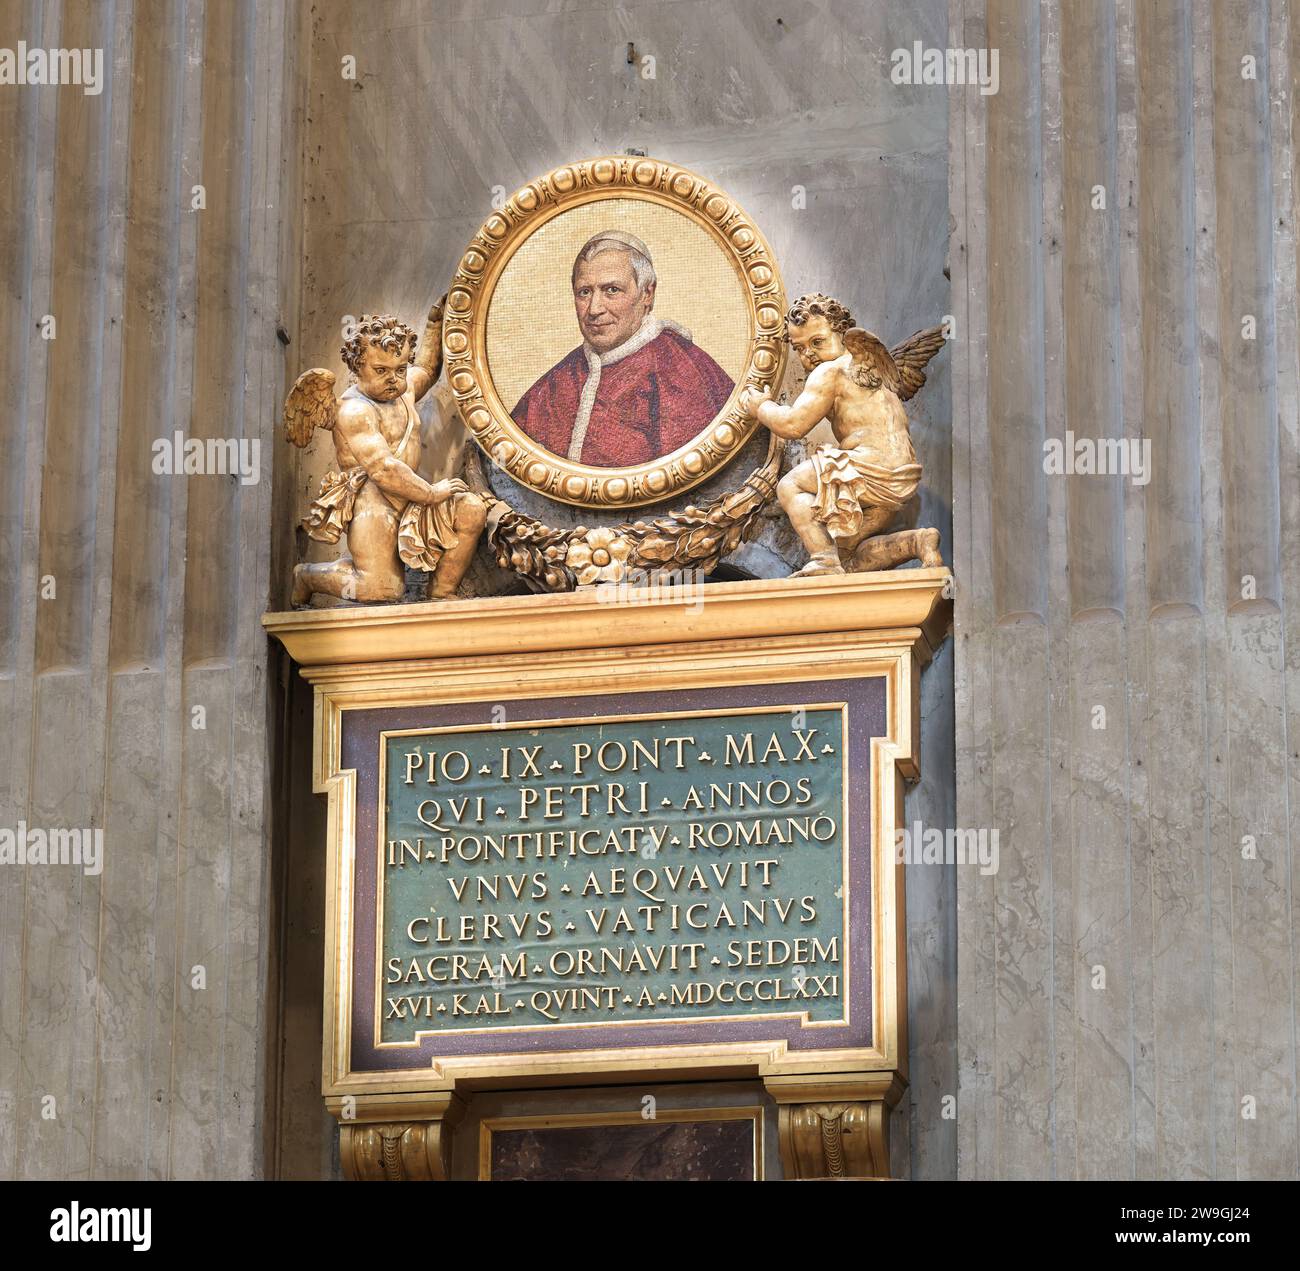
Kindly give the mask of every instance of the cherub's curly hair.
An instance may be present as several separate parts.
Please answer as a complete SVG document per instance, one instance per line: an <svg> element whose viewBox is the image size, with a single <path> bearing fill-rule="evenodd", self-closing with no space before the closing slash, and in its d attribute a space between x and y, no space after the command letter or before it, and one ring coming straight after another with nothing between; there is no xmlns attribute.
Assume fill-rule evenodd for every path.
<svg viewBox="0 0 1300 1271"><path fill-rule="evenodd" d="M417 337L416 332L404 323L390 315L363 315L362 319L353 329L352 336L342 345L341 352L344 363L354 375L359 369L366 345L372 345L387 353L404 354L408 363L413 362L416 353Z"/></svg>
<svg viewBox="0 0 1300 1271"><path fill-rule="evenodd" d="M803 326L814 316L824 317L828 322L832 330L841 334L855 325L850 311L837 300L821 293L811 293L799 297L786 314L786 324Z"/></svg>

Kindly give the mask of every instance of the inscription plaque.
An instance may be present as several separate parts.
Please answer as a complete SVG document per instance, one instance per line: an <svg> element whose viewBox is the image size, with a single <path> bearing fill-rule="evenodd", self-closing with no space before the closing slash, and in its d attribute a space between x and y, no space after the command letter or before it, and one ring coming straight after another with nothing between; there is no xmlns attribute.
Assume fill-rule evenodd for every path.
<svg viewBox="0 0 1300 1271"><path fill-rule="evenodd" d="M845 956L850 888L845 703L457 728L381 732L375 1034L379 1048L412 1046L426 1034L632 1022L792 1017L805 1026L846 1025L852 967Z"/></svg>

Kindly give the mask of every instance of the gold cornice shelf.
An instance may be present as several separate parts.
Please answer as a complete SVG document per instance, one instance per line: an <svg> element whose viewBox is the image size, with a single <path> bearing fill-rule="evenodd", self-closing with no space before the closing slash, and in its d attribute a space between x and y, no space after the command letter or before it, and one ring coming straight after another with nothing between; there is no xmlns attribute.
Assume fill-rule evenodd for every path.
<svg viewBox="0 0 1300 1271"><path fill-rule="evenodd" d="M505 654L537 654L572 650L814 634L915 631L921 636L917 651L924 661L946 636L951 618L947 568L920 568L883 572L708 584L704 590L672 588L624 591L607 601L595 589L573 593L501 597L387 606L352 606L268 613L262 619L267 631L281 641L309 680L327 668L359 664Z"/></svg>

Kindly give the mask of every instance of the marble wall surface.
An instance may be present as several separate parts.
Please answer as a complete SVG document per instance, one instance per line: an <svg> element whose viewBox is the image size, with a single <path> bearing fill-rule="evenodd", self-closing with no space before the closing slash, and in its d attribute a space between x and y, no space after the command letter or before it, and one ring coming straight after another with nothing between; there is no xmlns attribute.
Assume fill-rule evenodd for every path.
<svg viewBox="0 0 1300 1271"><path fill-rule="evenodd" d="M103 830L102 873L61 866L5 866L0 885L0 1177L248 1177L262 1172L267 1022L270 726L267 643L258 625L268 597L274 404L282 389L283 351L276 337L282 250L299 217L279 203L285 162L286 7L276 4L0 0L0 45L104 50L99 93L72 86L0 86L0 379L6 395L0 439L0 825ZM261 479L155 474L152 445L181 429L188 438L230 437L260 443Z"/></svg>
<svg viewBox="0 0 1300 1271"><path fill-rule="evenodd" d="M334 1168L333 1127L319 1105L320 804L300 780L310 717L283 655L269 649L256 619L286 601L295 529L326 456L293 451L278 438L278 410L288 378L312 364L337 368L342 315L383 306L416 323L439 292L493 197L567 159L633 148L686 163L734 193L772 241L789 293L831 288L882 335L901 337L949 312L949 104L943 89L889 83L889 51L912 42L943 43L949 18L944 0L820 0L797 7L771 0L646 0L609 7L584 0L343 0L325 5L204 0L0 0L0 44L105 49L105 90L0 86L0 141L10 179L0 184L0 357L10 406L0 420L0 823L103 828L106 866L98 876L65 869L7 875L0 890L0 1177L328 1175ZM912 1084L895 1136L898 1170L922 1177L955 1173L957 1129L938 1109L955 1088L956 878L934 868L911 877ZM953 820L951 652L926 676L923 779L911 807L930 824ZM152 444L179 429L189 438L233 437L261 443L261 480L162 477L152 472ZM943 355L912 416L927 468L926 517L948 534L951 355ZM454 438L432 463L453 462Z"/></svg>
<svg viewBox="0 0 1300 1271"><path fill-rule="evenodd" d="M959 1174L965 1178L1295 1178L1297 1171L1296 992L1300 910L1294 889L1300 786L1300 425L1297 420L1295 97L1300 84L1300 27L1287 3L1123 0L1110 4L951 0L948 45L1000 49L999 93L953 90L950 133L953 303L962 336L954 346L953 419L958 824L1000 830L1000 872L959 871ZM1147 474L1065 476L1044 471L1044 442L1074 438L1149 441Z"/></svg>
<svg viewBox="0 0 1300 1271"><path fill-rule="evenodd" d="M309 699L256 626L261 610L283 605L298 519L324 456L290 451L275 433L286 376L336 359L341 316L382 305L415 323L439 291L492 196L574 156L635 148L687 163L737 195L772 240L790 292L830 286L882 334L899 336L952 311L958 333L915 406L930 521L955 531L956 635L924 679L923 779L908 812L933 825L999 830L1001 868L908 871L912 1084L895 1135L897 1172L919 1177L1294 1177L1297 1167L1295 847L1298 811L1300 510L1294 171L1300 23L1266 0L1119 0L1114 6L993 0L788 5L771 0L652 0L607 7L574 0L310 5L0 0L0 43L104 48L105 90L0 87L3 413L0 428L0 823L103 828L104 873L29 869L0 885L0 1175L9 1177L330 1175L334 1130L319 1105L320 803L303 787ZM999 49L999 93L888 83L889 52L913 43ZM263 480L156 477L150 446L175 431L261 441ZM1149 480L1046 473L1043 444L1074 438L1150 440ZM653 81L626 63L628 42L657 60Z"/></svg>

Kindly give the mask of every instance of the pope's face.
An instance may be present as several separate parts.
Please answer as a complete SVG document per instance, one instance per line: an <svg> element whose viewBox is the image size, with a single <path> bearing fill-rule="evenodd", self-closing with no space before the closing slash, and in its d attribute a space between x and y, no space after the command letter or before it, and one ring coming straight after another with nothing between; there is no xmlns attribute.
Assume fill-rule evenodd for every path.
<svg viewBox="0 0 1300 1271"><path fill-rule="evenodd" d="M810 371L820 363L833 360L843 355L845 351L841 335L833 330L828 320L821 315L813 315L802 325L790 325L787 330L790 346L799 358L805 370Z"/></svg>
<svg viewBox="0 0 1300 1271"><path fill-rule="evenodd" d="M639 328L653 305L655 285L651 283L639 291L630 256L625 252L609 251L578 263L573 282L576 316L584 338L598 354L608 352L625 343Z"/></svg>
<svg viewBox="0 0 1300 1271"><path fill-rule="evenodd" d="M362 393L374 401L386 402L396 400L406 391L408 362L404 356L367 345L356 373L357 383Z"/></svg>

